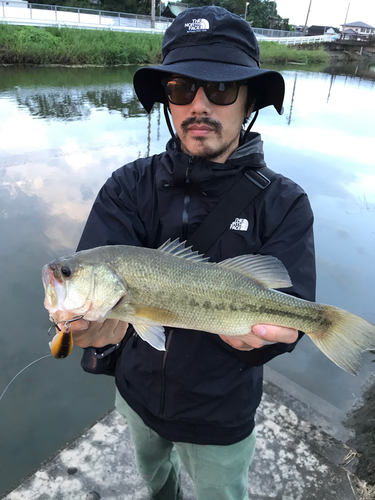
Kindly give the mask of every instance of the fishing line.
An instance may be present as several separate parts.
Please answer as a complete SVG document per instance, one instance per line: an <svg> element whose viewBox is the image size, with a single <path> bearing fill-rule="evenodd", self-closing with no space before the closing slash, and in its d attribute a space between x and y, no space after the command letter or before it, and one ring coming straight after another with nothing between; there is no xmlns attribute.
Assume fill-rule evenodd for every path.
<svg viewBox="0 0 375 500"><path fill-rule="evenodd" d="M24 371L29 367L35 363L45 358L50 357L53 355L51 354L47 354L35 360L26 366L17 373L8 384L0 396L0 402L3 397L14 380Z"/></svg>

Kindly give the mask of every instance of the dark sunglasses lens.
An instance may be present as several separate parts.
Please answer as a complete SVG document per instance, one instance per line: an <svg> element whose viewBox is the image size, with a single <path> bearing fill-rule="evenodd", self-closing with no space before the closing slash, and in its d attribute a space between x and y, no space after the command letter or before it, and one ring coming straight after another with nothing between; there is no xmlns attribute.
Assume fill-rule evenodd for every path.
<svg viewBox="0 0 375 500"><path fill-rule="evenodd" d="M238 86L236 82L232 81L233 82L208 82L206 94L210 101L218 105L228 105L232 104L236 101L238 94Z"/></svg>
<svg viewBox="0 0 375 500"><path fill-rule="evenodd" d="M167 96L169 100L172 104L183 105L192 102L195 96L197 91L197 87L193 80L191 81L179 78L175 78L168 81L166 85Z"/></svg>
<svg viewBox="0 0 375 500"><path fill-rule="evenodd" d="M168 80L163 81L169 101L173 104L180 105L185 105L191 103L194 99L200 85L203 85L207 98L213 103L219 105L229 105L234 103L237 99L239 86L236 81L228 82L199 82L198 80L188 79L176 77Z"/></svg>

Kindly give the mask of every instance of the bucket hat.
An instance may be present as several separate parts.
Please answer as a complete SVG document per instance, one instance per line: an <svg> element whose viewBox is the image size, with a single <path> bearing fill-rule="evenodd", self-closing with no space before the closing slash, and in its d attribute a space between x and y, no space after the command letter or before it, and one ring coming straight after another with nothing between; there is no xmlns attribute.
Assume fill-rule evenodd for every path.
<svg viewBox="0 0 375 500"><path fill-rule="evenodd" d="M281 115L284 95L284 81L282 75L276 71L260 69L260 50L258 42L248 22L223 8L215 6L205 6L185 9L166 30L163 40L162 47L163 63L159 66L146 66L136 71L133 82L136 94L145 109L149 114L155 102L166 103L166 96L160 80L171 74L177 74L206 81L222 82L246 80L256 98L254 112L272 104Z"/></svg>

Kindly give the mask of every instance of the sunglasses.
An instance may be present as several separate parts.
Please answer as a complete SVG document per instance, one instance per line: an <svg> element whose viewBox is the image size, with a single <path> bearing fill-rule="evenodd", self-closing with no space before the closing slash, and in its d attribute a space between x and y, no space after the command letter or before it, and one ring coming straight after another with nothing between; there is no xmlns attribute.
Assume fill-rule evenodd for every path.
<svg viewBox="0 0 375 500"><path fill-rule="evenodd" d="M166 92L167 97L170 103L177 105L185 105L193 102L199 88L203 87L206 96L209 101L214 104L223 106L232 104L237 100L239 89L242 83L234 81L228 82L209 82L191 78L179 77L169 77L160 81Z"/></svg>

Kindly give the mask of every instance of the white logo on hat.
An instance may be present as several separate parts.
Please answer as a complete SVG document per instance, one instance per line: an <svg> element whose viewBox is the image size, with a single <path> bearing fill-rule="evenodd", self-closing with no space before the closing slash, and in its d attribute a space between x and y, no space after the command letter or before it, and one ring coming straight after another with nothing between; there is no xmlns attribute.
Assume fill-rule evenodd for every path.
<svg viewBox="0 0 375 500"><path fill-rule="evenodd" d="M208 30L210 26L208 20L207 20L203 18L198 18L200 19L193 19L191 23L185 23L185 27L187 27L188 28L187 32L205 31Z"/></svg>

